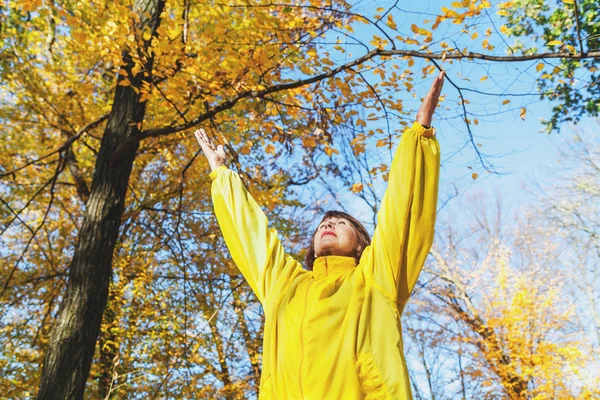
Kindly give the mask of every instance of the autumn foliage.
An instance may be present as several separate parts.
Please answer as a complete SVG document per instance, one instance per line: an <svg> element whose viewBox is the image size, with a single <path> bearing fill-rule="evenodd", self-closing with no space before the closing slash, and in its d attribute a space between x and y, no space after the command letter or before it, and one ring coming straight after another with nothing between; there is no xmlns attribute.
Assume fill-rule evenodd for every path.
<svg viewBox="0 0 600 400"><path fill-rule="evenodd" d="M462 126L460 139L484 174L494 168L472 135L482 117L469 105L467 82L486 82L488 73L462 74L461 66L477 60L480 64L530 62L542 90L559 87L561 96L550 96L567 111L588 104L581 115L598 115L589 97L597 98L597 37L585 43L560 37L582 25L592 37L597 32L598 16L585 0L578 16L559 30L539 36L535 51L523 43L508 55L498 51L509 36L528 37L549 23L529 8L518 11L514 2L493 3L486 0L449 2L432 16L405 12L400 6L364 8L345 1L276 3L261 1L204 2L151 0L103 2L13 0L0 3L0 151L1 291L0 330L0 391L2 398L31 398L38 392L44 360L61 325L56 321L82 318L81 329L90 329L92 361L88 379L77 383L89 398L175 398L253 398L258 391L263 315L258 302L231 261L212 212L209 172L190 131L200 126L225 147L232 164L285 240L288 251L301 258L315 213L330 206L323 199L330 195L341 205L347 198L361 198L373 212L362 219L374 221L393 148L405 127L412 121L422 82L442 67L450 71L448 87L456 89L445 99L439 114ZM499 242L484 258L470 282L453 281L427 288L437 300L434 317L454 319L458 331L446 341L473 358L461 373L485 387L480 393L501 392L511 398L568 398L579 393L569 385L586 350L571 324L575 309L562 301L562 281L542 264L522 265L518 274L512 274L511 251ZM466 265L438 252L436 273L455 273ZM76 277L102 277L84 287L104 286L99 295L86 296ZM575 16L574 2L537 2L559 7L563 21ZM86 298L86 311L70 314L69 299ZM484 21L491 14L507 20L497 28ZM568 86L579 74L587 76L587 86ZM513 107L504 94L494 96L500 107ZM526 104L515 105L519 117L527 118ZM73 365L85 365L85 357L73 353ZM479 298L470 309L462 296ZM554 114L549 121L553 130L561 119ZM98 243L97 250L85 252L88 243ZM83 320L97 319L99 330ZM97 212L105 200L107 213ZM586 98L572 97L572 88ZM549 67L555 58L564 64Z"/></svg>

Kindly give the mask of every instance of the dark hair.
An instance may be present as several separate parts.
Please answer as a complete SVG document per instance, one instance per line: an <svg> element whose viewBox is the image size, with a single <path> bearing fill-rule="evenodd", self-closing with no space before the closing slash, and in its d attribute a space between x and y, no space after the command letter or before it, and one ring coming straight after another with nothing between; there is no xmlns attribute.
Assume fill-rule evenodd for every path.
<svg viewBox="0 0 600 400"><path fill-rule="evenodd" d="M357 234L358 242L358 249L354 257L357 263L358 263L365 248L369 246L372 241L368 232L361 222L343 211L327 211L319 225L326 220L333 218L342 218L349 221ZM314 241L316 234L318 231L318 226L313 234L305 259L305 268L312 271L315 258Z"/></svg>

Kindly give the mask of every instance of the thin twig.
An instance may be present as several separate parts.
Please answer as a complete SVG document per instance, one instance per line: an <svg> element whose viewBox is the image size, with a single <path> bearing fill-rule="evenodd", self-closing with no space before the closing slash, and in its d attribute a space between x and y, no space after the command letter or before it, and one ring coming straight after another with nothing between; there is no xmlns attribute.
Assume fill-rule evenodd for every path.
<svg viewBox="0 0 600 400"><path fill-rule="evenodd" d="M584 55L583 41L581 37L580 24L578 8L577 0L574 0L574 8L575 14L576 30L580 48L580 53Z"/></svg>
<svg viewBox="0 0 600 400"><path fill-rule="evenodd" d="M491 171L491 167L486 165L486 164L481 153L477 147L477 144L475 143L473 134L471 130L470 124L467 111L465 104L465 100L463 96L461 88L454 83L447 75L446 80L453 86L455 87L459 94L461 100L461 104L463 111L464 119L467 129L469 135L469 139L478 157L481 164L486 170ZM441 71L443 70L439 64L434 60L432 59L433 64Z"/></svg>
<svg viewBox="0 0 600 400"><path fill-rule="evenodd" d="M94 128L108 118L108 114L107 114L94 121L86 125L82 128L74 135L72 136L66 141L58 148L51 152L35 160L31 161L27 163L22 166L10 171L6 172L0 173L0 178L13 174L33 164L35 164L44 159L49 157L54 154L61 152L67 148L88 130Z"/></svg>
<svg viewBox="0 0 600 400"><path fill-rule="evenodd" d="M206 322L204 326L201 327L196 335L192 339L184 348L183 351L178 354L173 363L173 366L168 369L167 373L157 388L154 392L151 400L156 399L162 388L169 378L173 370L182 356L187 353L188 350L200 335L206 327L210 324L212 320L223 307L228 299L245 281L241 281L237 286L230 291L219 306L213 313L210 317Z"/></svg>
<svg viewBox="0 0 600 400"><path fill-rule="evenodd" d="M8 288L10 282L13 276L19 265L24 259L28 249L32 242L36 237L37 233L42 227L44 225L49 214L54 200L54 190L57 178L63 170L65 165L64 161L61 157L54 175L50 180L44 187L45 187L49 184L51 185L50 190L50 200L47 207L42 219L40 223L32 233L22 253L12 269L9 275L6 280L1 293L0 294L0 299L3 297ZM38 195L36 194L34 198Z"/></svg>

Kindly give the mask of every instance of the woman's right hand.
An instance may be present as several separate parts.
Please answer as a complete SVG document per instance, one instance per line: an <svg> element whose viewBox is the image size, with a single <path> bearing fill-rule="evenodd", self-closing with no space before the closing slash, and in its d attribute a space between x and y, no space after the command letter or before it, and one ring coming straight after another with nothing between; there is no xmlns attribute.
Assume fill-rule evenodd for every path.
<svg viewBox="0 0 600 400"><path fill-rule="evenodd" d="M209 164L212 172L219 167L225 165L226 157L223 146L219 144L216 148L212 141L203 129L199 129L194 132L194 134Z"/></svg>

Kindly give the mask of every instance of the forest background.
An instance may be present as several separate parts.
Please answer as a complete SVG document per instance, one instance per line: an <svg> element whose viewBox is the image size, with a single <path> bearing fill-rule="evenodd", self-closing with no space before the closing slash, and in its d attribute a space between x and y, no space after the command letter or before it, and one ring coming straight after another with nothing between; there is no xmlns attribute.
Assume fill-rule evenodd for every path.
<svg viewBox="0 0 600 400"><path fill-rule="evenodd" d="M0 157L0 300L0 398L255 398L258 392L263 315L261 307L231 261L212 212L208 168L191 133L201 126L227 148L232 168L238 171L293 255L301 259L315 223L326 209L342 209L358 216L372 231L393 152L404 129L411 124L421 99L439 68L448 72L443 99L433 119L443 151L439 212L435 244L402 321L406 354L416 399L599 398L600 381L600 140L598 135L600 34L600 12L595 0L348 2L181 1L143 0L78 2L71 0L0 1L0 122L2 135Z"/></svg>

